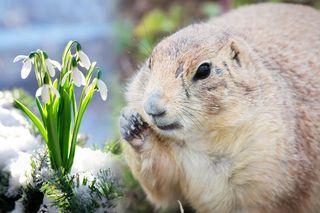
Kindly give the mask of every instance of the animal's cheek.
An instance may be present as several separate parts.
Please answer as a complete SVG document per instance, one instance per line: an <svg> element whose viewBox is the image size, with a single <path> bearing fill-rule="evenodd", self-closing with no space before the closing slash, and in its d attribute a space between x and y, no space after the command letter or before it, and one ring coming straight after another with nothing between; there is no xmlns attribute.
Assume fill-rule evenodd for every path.
<svg viewBox="0 0 320 213"><path fill-rule="evenodd" d="M204 107L208 114L218 114L220 111L222 107L223 99L221 95L219 94L214 94L210 93L212 94L207 95L206 99L204 103Z"/></svg>
<svg viewBox="0 0 320 213"><path fill-rule="evenodd" d="M208 114L217 114L226 107L227 103L229 99L230 93L231 92L228 87L223 84L219 83L208 87L207 87L203 94L202 101L204 108Z"/></svg>

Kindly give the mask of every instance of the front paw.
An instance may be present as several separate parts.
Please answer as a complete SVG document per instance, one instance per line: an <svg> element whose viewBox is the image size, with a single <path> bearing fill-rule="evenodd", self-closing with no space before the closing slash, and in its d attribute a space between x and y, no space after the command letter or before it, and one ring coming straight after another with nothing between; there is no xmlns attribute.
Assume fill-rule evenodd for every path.
<svg viewBox="0 0 320 213"><path fill-rule="evenodd" d="M131 144L134 148L138 148L142 146L144 142L145 137L149 128L149 126L143 119L139 113L128 107L126 107L122 110L120 118L120 132L122 137Z"/></svg>

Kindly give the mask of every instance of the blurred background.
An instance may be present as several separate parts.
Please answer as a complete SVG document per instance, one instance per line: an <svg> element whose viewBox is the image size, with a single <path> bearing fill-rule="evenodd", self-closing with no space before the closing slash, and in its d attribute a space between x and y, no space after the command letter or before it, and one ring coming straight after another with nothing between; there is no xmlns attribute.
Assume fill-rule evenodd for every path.
<svg viewBox="0 0 320 213"><path fill-rule="evenodd" d="M233 8L248 4L259 2L254 0L238 0L234 1L226 0L215 1L197 0L175 0L72 0L66 1L48 0L44 1L38 0L0 0L0 90L5 90L17 88L21 88L33 96L37 88L34 75L30 75L25 81L20 78L21 63L12 64L14 56L21 54L28 54L31 50L41 49L48 52L50 58L61 61L61 55L65 44L72 39L79 41L92 61L98 61L97 65L103 70L103 77L109 88L109 98L107 102L102 102L99 97L95 97L88 109L81 127L81 132L88 136L88 146L94 146L102 147L106 141L117 138L117 123L115 123L119 110L124 103L123 98L124 84L146 57L156 43L163 37L188 24L205 20L210 17L219 15ZM320 0L298 0L290 2L310 5L319 8ZM271 0L277 2L282 0Z"/></svg>
<svg viewBox="0 0 320 213"><path fill-rule="evenodd" d="M39 48L47 52L50 58L61 62L61 55L64 47L69 40L76 40L80 42L85 53L90 57L91 61L97 61L97 66L103 70L103 79L107 82L109 93L107 102L101 101L99 95L95 95L84 117L80 131L88 137L85 146L100 148L106 150L114 149L111 144L119 143L118 124L119 113L125 102L123 96L125 84L149 54L156 43L165 36L189 24L206 20L211 17L221 15L229 10L243 5L257 3L263 1L249 0L222 0L218 1L198 0L93 0L70 0L66 1L58 0L0 0L0 91L11 90L15 96L23 99L31 105L34 103L33 99L37 86L33 72L25 81L20 78L21 63L12 64L14 56L28 53ZM121 212L151 212L152 207L144 201L144 195L128 169L124 174L127 188L125 194ZM308 5L320 9L320 0L296 0L287 2ZM272 0L272 2L281 2L281 0Z"/></svg>

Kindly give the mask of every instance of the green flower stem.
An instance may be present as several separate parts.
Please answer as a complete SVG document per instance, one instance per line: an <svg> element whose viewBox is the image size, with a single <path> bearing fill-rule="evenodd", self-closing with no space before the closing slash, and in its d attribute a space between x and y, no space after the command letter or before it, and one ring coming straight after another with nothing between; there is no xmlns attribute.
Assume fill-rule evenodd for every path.
<svg viewBox="0 0 320 213"><path fill-rule="evenodd" d="M64 50L62 57L62 67L64 67L67 69L62 70L60 77L60 83L64 75L67 71L71 69L71 62L72 60L71 49L74 44L80 44L76 41L74 41L72 40L68 42Z"/></svg>
<svg viewBox="0 0 320 213"><path fill-rule="evenodd" d="M77 43L79 42L75 41L72 40L68 42L64 50L62 57L63 61L62 62L62 66L64 66L66 62L66 59L68 58L66 58L69 53L70 55L70 51L72 47L74 44L79 44Z"/></svg>
<svg viewBox="0 0 320 213"><path fill-rule="evenodd" d="M92 63L88 71L86 78L86 83L82 91L80 98L80 103L82 102L84 97L86 94L85 94L90 82L90 80L92 76L95 66L93 66Z"/></svg>
<svg viewBox="0 0 320 213"><path fill-rule="evenodd" d="M72 85L70 89L71 92L68 94L71 94L71 98L73 105L72 103L73 109L73 117L75 118L77 114L77 103L76 99L75 94L73 91L74 89L74 85Z"/></svg>
<svg viewBox="0 0 320 213"><path fill-rule="evenodd" d="M70 172L72 164L73 164L74 157L76 144L77 140L77 137L81 122L82 118L87 107L92 97L94 91L94 87L92 87L82 102L80 102L79 110L77 115L76 118L72 135L71 146L70 153L68 161L67 172Z"/></svg>
<svg viewBox="0 0 320 213"><path fill-rule="evenodd" d="M43 83L43 79L39 63L38 64L38 60L40 57L38 53L37 51L34 56L34 59L35 73L39 88Z"/></svg>
<svg viewBox="0 0 320 213"><path fill-rule="evenodd" d="M61 84L62 79L67 72L71 69L71 65L72 55L69 53L70 54L66 55L65 65L63 65L63 70L62 68L61 73L59 81ZM70 77L67 78L70 80ZM67 84L68 86L69 88L69 84ZM65 81L68 82L70 81Z"/></svg>
<svg viewBox="0 0 320 213"><path fill-rule="evenodd" d="M42 51L38 51L41 53L39 53L41 57L40 56L40 60L41 66L45 77L46 74L48 77L48 82L43 82L46 83L52 84L52 82L51 78L49 74L48 67L46 65L44 54Z"/></svg>

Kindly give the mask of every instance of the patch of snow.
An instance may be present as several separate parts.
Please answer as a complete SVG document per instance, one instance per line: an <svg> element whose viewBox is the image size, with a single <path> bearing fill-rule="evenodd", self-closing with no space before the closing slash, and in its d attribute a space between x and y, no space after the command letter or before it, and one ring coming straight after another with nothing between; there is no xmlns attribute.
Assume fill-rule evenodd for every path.
<svg viewBox="0 0 320 213"><path fill-rule="evenodd" d="M77 198L79 202L85 204L86 206L91 203L92 200L90 190L91 189L87 186L89 185L80 185L79 187L75 187L73 190L76 195ZM89 201L90 203L88 203Z"/></svg>
<svg viewBox="0 0 320 213"><path fill-rule="evenodd" d="M53 177L53 170L50 168L46 167L42 167L40 171L39 172L39 176L44 180L48 180Z"/></svg>
<svg viewBox="0 0 320 213"><path fill-rule="evenodd" d="M19 152L18 157L18 158L13 159L10 164L6 167L5 166L4 171L6 171L10 172L9 185L8 192L6 193L10 196L13 196L17 194L20 187L20 186L24 186L31 182L32 181L31 172L32 168L31 167L31 154L23 152Z"/></svg>
<svg viewBox="0 0 320 213"><path fill-rule="evenodd" d="M16 195L17 190L20 186L28 183L30 177L31 169L31 163L30 158L33 152L41 147L41 142L40 137L35 137L30 131L28 123L26 119L21 112L8 103L8 94L1 92L0 95L0 170L6 171L10 173L8 195Z"/></svg>
<svg viewBox="0 0 320 213"><path fill-rule="evenodd" d="M107 153L103 152L100 150L94 150L89 148L85 148L78 146L77 145L76 149L73 167L72 166L71 174L81 173L86 172L92 173L94 175L98 173L101 169L110 169L112 174L118 173L119 168L117 168L117 160L112 153Z"/></svg>
<svg viewBox="0 0 320 213"><path fill-rule="evenodd" d="M18 127L26 124L26 121L24 117L19 113L18 114L18 110L14 109L8 109L1 107L0 110L0 119L3 126L12 127Z"/></svg>
<svg viewBox="0 0 320 213"><path fill-rule="evenodd" d="M15 202L15 208L12 212L11 210L11 213L20 213L24 212L24 207L20 200L19 200Z"/></svg>
<svg viewBox="0 0 320 213"><path fill-rule="evenodd" d="M12 105L14 101L14 99L12 93L8 91L0 91L0 106L5 107L12 107Z"/></svg>
<svg viewBox="0 0 320 213"><path fill-rule="evenodd" d="M5 108L0 105L0 169L2 169L10 164L12 159L18 158L19 152L29 153L39 148L40 144L40 138L35 137L30 131L28 124L26 120L23 116L19 110L12 108ZM0 97L0 104L2 99Z"/></svg>

